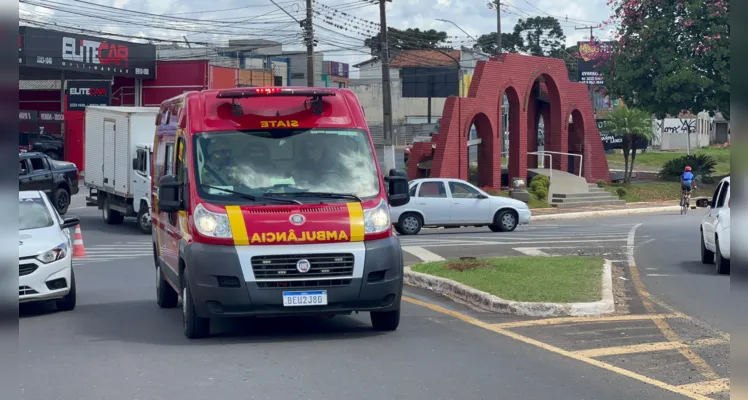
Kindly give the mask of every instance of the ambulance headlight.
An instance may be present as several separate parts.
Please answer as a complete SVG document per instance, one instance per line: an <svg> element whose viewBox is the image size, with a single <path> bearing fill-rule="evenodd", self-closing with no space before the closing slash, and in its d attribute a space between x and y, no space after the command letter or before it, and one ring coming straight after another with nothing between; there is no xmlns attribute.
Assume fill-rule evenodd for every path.
<svg viewBox="0 0 748 400"><path fill-rule="evenodd" d="M226 214L215 213L207 210L199 203L193 214L194 223L199 233L205 236L219 238L232 238L232 232L228 217Z"/></svg>
<svg viewBox="0 0 748 400"><path fill-rule="evenodd" d="M365 234L374 234L383 232L390 228L391 224L389 207L384 201L380 201L380 203L375 207L364 211Z"/></svg>

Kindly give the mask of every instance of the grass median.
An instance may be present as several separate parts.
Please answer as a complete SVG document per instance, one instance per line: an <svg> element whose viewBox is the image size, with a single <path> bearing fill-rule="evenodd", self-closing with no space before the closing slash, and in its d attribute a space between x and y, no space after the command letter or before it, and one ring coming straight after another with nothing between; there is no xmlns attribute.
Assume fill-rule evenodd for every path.
<svg viewBox="0 0 748 400"><path fill-rule="evenodd" d="M592 302L601 300L601 281L604 259L592 257L529 257L482 258L458 260L449 260L419 264L411 267L413 271L432 275L452 280L494 295L506 300L529 302L550 302L559 303L582 302Z"/></svg>

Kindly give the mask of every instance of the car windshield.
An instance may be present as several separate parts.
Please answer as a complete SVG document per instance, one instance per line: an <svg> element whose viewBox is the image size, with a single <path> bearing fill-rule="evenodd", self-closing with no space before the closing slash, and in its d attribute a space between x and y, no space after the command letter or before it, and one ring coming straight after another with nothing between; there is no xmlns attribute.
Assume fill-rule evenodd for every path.
<svg viewBox="0 0 748 400"><path fill-rule="evenodd" d="M41 228L50 227L54 225L54 220L42 198L21 198L19 201L19 229L22 230L36 229Z"/></svg>
<svg viewBox="0 0 748 400"><path fill-rule="evenodd" d="M196 170L199 194L216 199L231 197L236 200L237 194L231 191L258 197L297 197L307 199L313 194L326 195L352 195L362 199L371 198L379 194L379 178L372 149L366 132L362 130L342 129L273 129L258 131L228 131L197 134L194 139Z"/></svg>

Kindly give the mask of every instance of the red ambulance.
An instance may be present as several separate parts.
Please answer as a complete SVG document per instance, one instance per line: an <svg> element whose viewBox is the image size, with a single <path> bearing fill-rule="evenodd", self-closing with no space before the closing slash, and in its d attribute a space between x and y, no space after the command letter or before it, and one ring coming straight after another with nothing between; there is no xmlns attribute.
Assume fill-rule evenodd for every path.
<svg viewBox="0 0 748 400"><path fill-rule="evenodd" d="M152 200L153 248L158 279L157 300L162 309L176 307L181 297L185 335L191 339L210 335L210 319L249 316L335 315L369 311L374 329L394 331L399 325L404 266L400 242L392 231L389 208L409 203L408 182L401 172L392 169L386 178L381 173L360 102L350 90L278 87L191 91L163 102L156 124L152 172Z"/></svg>

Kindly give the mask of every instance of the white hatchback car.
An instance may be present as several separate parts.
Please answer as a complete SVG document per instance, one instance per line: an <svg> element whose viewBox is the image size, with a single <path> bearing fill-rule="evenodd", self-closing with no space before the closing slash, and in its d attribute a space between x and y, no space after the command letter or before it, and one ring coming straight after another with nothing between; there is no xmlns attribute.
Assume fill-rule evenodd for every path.
<svg viewBox="0 0 748 400"><path fill-rule="evenodd" d="M697 207L704 208L708 208L707 214L703 217L700 228L701 238L701 259L703 264L716 264L716 271L720 274L729 274L730 270L730 177L725 177L717 187L711 199L699 199L696 203Z"/></svg>
<svg viewBox="0 0 748 400"><path fill-rule="evenodd" d="M449 227L472 226L479 227L488 226L493 232L512 232L518 225L529 224L531 217L531 211L525 202L510 198L490 195L464 180L444 178L423 178L414 180L409 183L411 200L407 205L391 208L391 218L397 232L404 235L415 235L424 227Z"/></svg>
<svg viewBox="0 0 748 400"><path fill-rule="evenodd" d="M69 230L79 224L79 218L70 216L63 219L42 191L20 191L19 196L19 303L55 300L58 310L65 311L74 309L76 304L75 278L72 265L73 236Z"/></svg>

